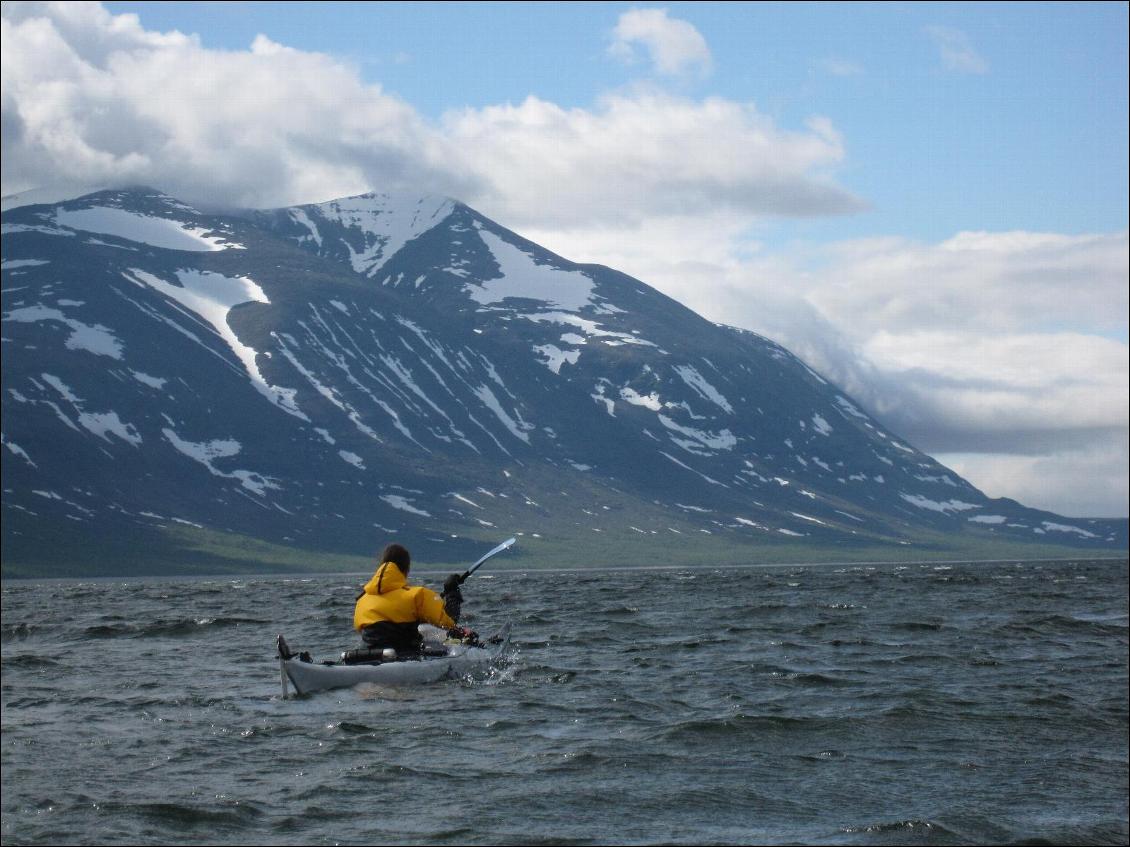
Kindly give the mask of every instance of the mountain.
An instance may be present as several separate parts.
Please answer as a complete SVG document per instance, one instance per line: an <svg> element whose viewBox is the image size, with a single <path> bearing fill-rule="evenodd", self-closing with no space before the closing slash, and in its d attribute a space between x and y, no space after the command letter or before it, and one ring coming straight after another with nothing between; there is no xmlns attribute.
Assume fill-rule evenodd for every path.
<svg viewBox="0 0 1130 847"><path fill-rule="evenodd" d="M1127 547L1127 521L1067 519L984 494L883 427L852 399L783 348L759 335L710 322L641 282L604 266L570 263L448 197L372 194L286 209L204 212L152 189L135 188L7 209L3 214L3 556L5 575L241 570L257 566L296 570L355 565L395 534L423 561L462 563L501 537L521 532L520 561L528 566L783 561L1118 553Z"/></svg>

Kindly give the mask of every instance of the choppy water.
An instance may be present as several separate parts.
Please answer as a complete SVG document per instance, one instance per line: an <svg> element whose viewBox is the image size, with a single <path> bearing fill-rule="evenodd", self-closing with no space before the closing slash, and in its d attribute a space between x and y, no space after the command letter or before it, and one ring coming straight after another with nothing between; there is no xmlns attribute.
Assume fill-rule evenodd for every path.
<svg viewBox="0 0 1130 847"><path fill-rule="evenodd" d="M1126 843L1128 835L1127 562L1104 562L483 574L467 582L467 608L480 632L512 619L517 648L509 663L488 677L410 689L350 689L283 701L273 638L281 630L293 646L327 658L354 641L349 627L357 577L6 583L2 593L2 831L4 844L591 843L820 843L825 844Z"/></svg>

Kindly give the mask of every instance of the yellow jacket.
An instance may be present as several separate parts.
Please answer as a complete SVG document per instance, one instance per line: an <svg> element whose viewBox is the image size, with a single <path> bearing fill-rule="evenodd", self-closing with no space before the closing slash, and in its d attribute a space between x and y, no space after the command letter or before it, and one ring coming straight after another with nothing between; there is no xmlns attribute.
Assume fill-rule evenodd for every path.
<svg viewBox="0 0 1130 847"><path fill-rule="evenodd" d="M384 621L395 623L425 622L448 630L457 624L446 613L443 599L433 591L425 587L407 585L406 576L394 562L385 562L379 566L373 576L365 586L363 595L357 600L354 617L354 628L359 630L368 625Z"/></svg>

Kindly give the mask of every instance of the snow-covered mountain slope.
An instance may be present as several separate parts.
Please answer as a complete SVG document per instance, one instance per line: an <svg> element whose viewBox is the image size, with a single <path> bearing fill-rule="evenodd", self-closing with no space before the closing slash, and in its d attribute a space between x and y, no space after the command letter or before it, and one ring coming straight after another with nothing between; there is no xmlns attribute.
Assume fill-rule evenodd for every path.
<svg viewBox="0 0 1130 847"><path fill-rule="evenodd" d="M410 241L443 222L456 206L455 201L445 197L390 195L376 192L322 203L256 213L254 219L296 242L307 246L319 255L348 264L356 273L370 277L378 273L382 265Z"/></svg>
<svg viewBox="0 0 1130 847"><path fill-rule="evenodd" d="M219 531L306 549L366 553L394 533L449 561L494 534L518 531L547 545L602 542L614 561L630 541L635 564L661 550L748 545L751 560L767 547L858 549L937 546L942 535L985 541L1056 542L1100 550L1126 548L1125 522L1067 520L988 497L875 422L852 400L785 350L758 335L712 324L640 282L602 266L571 264L449 198L370 195L291 209L208 215L153 190L135 189L13 209L3 217L3 492L5 557L24 559L66 537L121 538L179 527Z"/></svg>

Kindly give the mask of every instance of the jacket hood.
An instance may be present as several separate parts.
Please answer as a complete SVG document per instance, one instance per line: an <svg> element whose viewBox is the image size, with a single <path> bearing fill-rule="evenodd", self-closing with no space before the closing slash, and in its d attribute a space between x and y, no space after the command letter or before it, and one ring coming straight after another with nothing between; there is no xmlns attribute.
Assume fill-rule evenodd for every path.
<svg viewBox="0 0 1130 847"><path fill-rule="evenodd" d="M403 588L407 582L406 576L394 562L385 562L379 566L373 576L364 587L365 594L382 595Z"/></svg>

